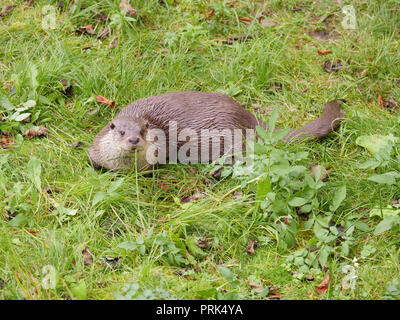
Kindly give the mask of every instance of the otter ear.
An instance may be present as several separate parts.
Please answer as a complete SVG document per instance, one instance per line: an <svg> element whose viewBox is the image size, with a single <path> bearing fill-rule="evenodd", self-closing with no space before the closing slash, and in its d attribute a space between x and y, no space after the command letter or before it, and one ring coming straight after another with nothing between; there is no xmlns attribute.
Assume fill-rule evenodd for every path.
<svg viewBox="0 0 400 320"><path fill-rule="evenodd" d="M115 128L115 124L113 123L111 123L110 126L111 129L114 129Z"/></svg>

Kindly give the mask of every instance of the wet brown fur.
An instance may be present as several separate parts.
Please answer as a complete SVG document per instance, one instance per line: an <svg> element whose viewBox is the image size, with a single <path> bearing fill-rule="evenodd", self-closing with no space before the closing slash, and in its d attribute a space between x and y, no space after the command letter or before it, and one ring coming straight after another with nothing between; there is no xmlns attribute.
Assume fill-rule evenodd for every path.
<svg viewBox="0 0 400 320"><path fill-rule="evenodd" d="M259 121L233 99L223 94L214 92L171 92L137 100L125 108L102 130L97 135L89 151L90 158L95 166L105 167L103 153L98 142L109 133L111 123L119 124L117 119L131 117L133 125L140 119L148 123L150 129L157 128L164 130L168 142L169 125L170 121L177 121L177 133L186 128L194 129L199 136L202 129L253 129L258 125L266 127L263 122ZM320 139L328 134L339 125L340 120L343 116L338 99L325 104L322 116L297 130L293 130L282 140L286 142L299 141L306 139ZM181 145L186 142L179 142L178 149ZM225 151L221 149L221 155Z"/></svg>

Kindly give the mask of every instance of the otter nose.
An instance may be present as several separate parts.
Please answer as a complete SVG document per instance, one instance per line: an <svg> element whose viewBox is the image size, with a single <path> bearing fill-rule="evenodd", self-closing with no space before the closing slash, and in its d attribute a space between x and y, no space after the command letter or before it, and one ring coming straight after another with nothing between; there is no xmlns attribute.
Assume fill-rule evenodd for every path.
<svg viewBox="0 0 400 320"><path fill-rule="evenodd" d="M130 141L128 142L134 145L138 144L139 142L139 138L131 138L127 141Z"/></svg>

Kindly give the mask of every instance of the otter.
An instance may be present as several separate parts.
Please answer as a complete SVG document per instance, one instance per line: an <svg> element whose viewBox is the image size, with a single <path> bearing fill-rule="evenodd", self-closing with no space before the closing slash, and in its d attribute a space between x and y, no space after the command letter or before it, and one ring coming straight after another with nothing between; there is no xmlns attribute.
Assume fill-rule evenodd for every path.
<svg viewBox="0 0 400 320"><path fill-rule="evenodd" d="M210 140L203 140L202 133L209 129L212 138L222 130L238 130L244 133L246 129L255 129L258 125L267 128L265 123L256 119L256 117L227 95L215 92L190 92L174 92L161 94L137 100L126 107L98 133L89 149L89 158L95 167L113 170L134 167L136 158L136 167L138 171L148 169L157 162L159 150L164 149L164 157L176 163L176 154L169 152L175 148L178 152L182 152L197 153L206 150L206 157L201 158L201 163L212 162L223 155L234 146L229 136L224 136L216 143L221 145L216 154L212 152ZM291 130L282 140L287 143L294 141L299 142L310 139L319 139L324 137L337 127L344 115L341 110L340 100L333 100L325 105L322 115L317 119L296 130ZM170 140L171 132L175 132L176 136L182 134L186 139ZM190 141L198 148L196 152L183 146ZM148 135L153 130L161 130L162 135L154 137ZM193 135L188 135L186 130ZM244 141L239 141L240 145ZM195 159L199 159L196 154Z"/></svg>

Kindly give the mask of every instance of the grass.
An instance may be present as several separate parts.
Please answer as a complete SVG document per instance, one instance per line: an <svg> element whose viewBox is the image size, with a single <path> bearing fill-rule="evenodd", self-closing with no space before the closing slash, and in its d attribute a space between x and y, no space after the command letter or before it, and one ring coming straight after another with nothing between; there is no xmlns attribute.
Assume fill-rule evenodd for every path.
<svg viewBox="0 0 400 320"><path fill-rule="evenodd" d="M354 142L359 135L378 134L399 136L399 113L383 109L379 104L377 94L400 101L399 0L344 2L355 6L357 22L356 30L342 29L342 6L336 1L244 1L198 1L180 0L176 5L154 0L129 2L139 11L135 21L124 20L118 25L119 1L103 0L65 1L63 10L55 9L56 29L42 29L43 7L49 4L56 8L58 2L37 0L32 8L23 1L15 1L16 7L8 16L0 17L0 94L16 106L33 98L37 103L32 114L39 113L36 123L48 127L48 137L29 140L20 136L32 123L14 122L8 129L13 135L14 144L0 152L0 299L112 299L126 284L137 283L146 297L187 299L232 297L233 292L241 299L265 299L248 283L252 281L270 288L269 298L277 297L270 292L279 293L281 299L378 299L385 295L387 285L399 275L399 237L397 232L375 235L371 232L356 231L350 253L346 257L330 256L326 268L315 274L313 281L297 279L287 267L287 256L299 249L311 247L315 239L311 231L298 232L296 246L286 251L278 248L276 238L268 229L269 222L254 209L254 188L248 187L223 197L241 182L230 177L216 180L209 175L210 166L169 165L148 176L96 171L88 163L87 150L96 133L123 107L137 99L165 92L190 90L219 91L229 94L260 118L267 119L272 108L279 107L279 127L297 127L317 117L327 101L340 98L346 99L345 110L347 118L335 132L321 142L281 147L292 152L309 151L309 156L302 164L308 167L319 163L330 170L326 185L319 196L322 206L330 202L337 187L347 185L347 196L335 215L338 220L354 215L374 229L378 221L368 217L372 207L385 207L400 196L398 183L390 186L366 180L372 172L359 169L358 164L369 159L371 155ZM93 35L76 33L78 27L91 24L97 33L111 21L99 22L96 15L99 11L114 17L113 35L100 41ZM344 275L341 269L343 263L350 263L355 256L358 260L357 279L355 290L340 290ZM208 239L213 244L205 248L206 256L191 254L184 248L191 240ZM333 75L323 71L322 64L328 60L343 60L344 68ZM310 36L312 30L334 30L338 36L326 41ZM255 34L255 38L227 45L219 41L240 34ZM277 26L262 28L254 17L264 12ZM42 285L51 274L44 266L54 266L57 282L53 289ZM330 288L319 294L315 289L328 272L331 276ZM119 109L96 103L96 94L114 100ZM61 82L65 78L72 87L72 95L63 94ZM260 242L253 255L245 253L251 240ZM180 200L199 193L204 196L198 200L185 204ZM25 220L16 227L10 226L10 221L21 213ZM360 253L366 245L377 250L365 258ZM333 52L326 56L317 55L318 49L329 49ZM219 267L226 267L234 274L235 282ZM117 36L119 40L117 46L111 50L108 45ZM253 22L240 21L239 17L253 17ZM84 143L79 149L70 146L78 141ZM399 170L399 163L391 163L391 170ZM86 247L92 254L92 259L82 252ZM100 203L92 201L102 191ZM9 5L10 1L0 0L0 6ZM129 250L121 248L121 243L128 243ZM221 294L214 297L213 287ZM213 8L214 15L207 18Z"/></svg>

